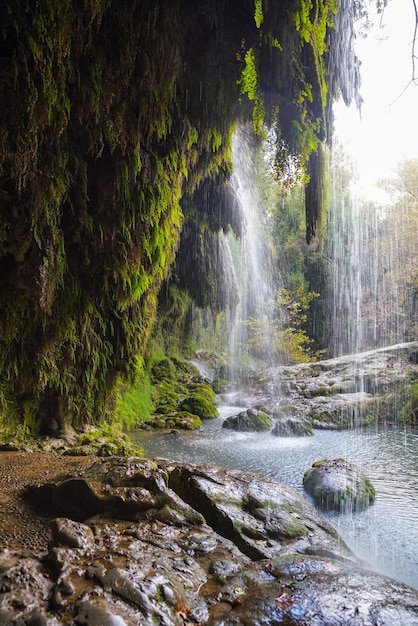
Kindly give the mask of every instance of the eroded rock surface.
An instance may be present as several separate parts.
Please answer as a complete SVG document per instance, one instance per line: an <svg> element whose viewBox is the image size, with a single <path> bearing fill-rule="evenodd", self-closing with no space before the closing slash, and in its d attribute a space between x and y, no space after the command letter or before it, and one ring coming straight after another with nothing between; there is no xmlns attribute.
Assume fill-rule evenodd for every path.
<svg viewBox="0 0 418 626"><path fill-rule="evenodd" d="M52 518L50 547L45 555L8 551L0 552L0 624L49 624L85 624L91 626L183 625L187 624L230 625L294 624L307 625L355 624L389 626L418 624L418 592L402 584L373 573L354 556L330 525L293 490L274 481L242 472L159 461L114 458L98 461L71 476L29 489L26 496Z"/></svg>
<svg viewBox="0 0 418 626"><path fill-rule="evenodd" d="M249 382L239 393L240 403L244 406L264 405L268 413L274 417L292 416L309 421L314 428L340 429L378 422L386 424L393 424L404 421L416 421L416 407L411 405L411 386L418 381L418 367L417 363L418 341L312 363L306 363L290 366L269 367L249 375Z"/></svg>
<svg viewBox="0 0 418 626"><path fill-rule="evenodd" d="M366 508L375 501L375 489L370 481L359 468L343 459L325 459L314 463L310 469L305 472L303 482L306 492L313 496L316 505L326 510L335 510L339 511L350 510L361 510Z"/></svg>
<svg viewBox="0 0 418 626"><path fill-rule="evenodd" d="M271 430L273 423L272 419L266 412L253 408L241 412L235 416L227 417L223 423L222 427L238 431L246 431L248 432L253 431L258 432Z"/></svg>
<svg viewBox="0 0 418 626"><path fill-rule="evenodd" d="M272 430L272 434L278 437L291 437L312 436L313 434L312 424L306 419L299 419L295 417L284 417L277 420Z"/></svg>

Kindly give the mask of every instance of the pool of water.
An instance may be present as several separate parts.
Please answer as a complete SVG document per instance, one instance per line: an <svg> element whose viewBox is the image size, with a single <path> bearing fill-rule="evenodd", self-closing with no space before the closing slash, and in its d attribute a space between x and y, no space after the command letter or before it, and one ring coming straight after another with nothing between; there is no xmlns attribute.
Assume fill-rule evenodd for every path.
<svg viewBox="0 0 418 626"><path fill-rule="evenodd" d="M270 433L240 433L221 428L226 416L237 414L241 408L222 406L219 419L205 421L203 428L198 431L175 434L164 434L142 431L132 433L132 438L143 446L148 457L161 457L176 461L219 466L259 473L280 481L296 489L309 501L309 496L304 493L302 482L304 472L318 459L342 457L358 466L370 478L376 489L377 495L375 503L365 511L353 513L328 513L324 514L358 556L368 562L373 569L402 581L418 589L418 431L365 429L353 431L315 431L315 437L293 438L276 438Z"/></svg>

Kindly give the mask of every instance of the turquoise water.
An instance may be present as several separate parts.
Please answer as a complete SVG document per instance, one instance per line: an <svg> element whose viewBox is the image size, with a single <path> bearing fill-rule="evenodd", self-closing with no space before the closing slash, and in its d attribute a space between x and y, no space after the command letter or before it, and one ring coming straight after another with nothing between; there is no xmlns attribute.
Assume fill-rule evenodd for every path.
<svg viewBox="0 0 418 626"><path fill-rule="evenodd" d="M221 428L225 417L236 414L241 408L224 406L218 419L205 422L202 430L177 434L163 434L141 431L132 434L132 438L142 444L148 457L161 457L176 461L219 466L264 474L293 487L309 500L303 489L302 482L304 472L316 461L323 458L335 458L342 457L355 464L369 477L377 490L376 502L365 511L353 513L328 513L323 515L330 521L353 551L379 572L405 582L418 589L418 431L405 430L315 431L315 437L297 438L277 438L269 433L239 433Z"/></svg>

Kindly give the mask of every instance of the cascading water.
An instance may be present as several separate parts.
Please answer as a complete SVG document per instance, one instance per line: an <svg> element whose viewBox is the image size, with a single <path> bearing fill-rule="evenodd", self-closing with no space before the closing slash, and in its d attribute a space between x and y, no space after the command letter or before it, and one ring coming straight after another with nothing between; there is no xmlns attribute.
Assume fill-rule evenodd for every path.
<svg viewBox="0 0 418 626"><path fill-rule="evenodd" d="M241 223L241 234L238 239L232 232L219 235L224 238L228 251L226 258L232 260L239 297L238 304L230 313L228 324L228 346L233 367L237 368L244 360L248 361L248 350L247 343L250 333L247 322L251 318L259 320L268 318L268 309L274 297L271 252L269 244L268 217L260 189L260 171L254 167L254 136L252 130L239 126L233 139L232 152L234 169L229 185L237 203L238 217Z"/></svg>
<svg viewBox="0 0 418 626"><path fill-rule="evenodd" d="M226 212L231 227L214 232L200 231L198 226L188 224L187 228L191 233L188 241L185 232L182 240L187 262L176 269L184 285L192 289L195 302L190 311L190 323L193 339L202 349L223 356L226 369L223 373L228 379L237 383L242 373L259 364L249 343L254 333L252 324L259 324L267 328L279 281L277 274L273 276L273 249L271 238L269 208L271 204L269 184L265 184L266 176L270 176L265 142L255 135L251 126L238 125L232 142L233 173L221 196L203 200L212 205L210 209L215 215L217 210ZM195 258L192 273L187 251L195 245L198 238L199 255ZM262 348L257 350L257 356L263 360L265 354ZM192 288L199 282L199 291ZM199 278L203 285L203 298Z"/></svg>
<svg viewBox="0 0 418 626"><path fill-rule="evenodd" d="M418 538L416 524L418 509L416 503L418 431L408 427L383 429L377 424L344 430L318 429L313 437L283 439L267 433L222 432L222 419L228 415L236 415L241 407L223 407L222 418L207 421L201 431L166 437L158 441L153 436L145 445L147 453L199 464L211 464L260 473L277 478L303 493L302 480L305 471L318 459L343 457L361 467L378 490L376 501L367 511L337 513L328 517L356 553L380 571L418 587ZM326 320L329 324L327 356L337 356L416 339L417 324L416 309L418 268L416 258L416 225L418 221L417 180L413 179L409 191L393 195L391 201L364 200L354 186L349 170L343 170L344 155L333 153L332 158L332 191L323 251L330 278L326 293L320 292L328 301ZM265 213L250 131L239 126L233 144L234 170L229 187L237 202L240 235L220 233L218 251L228 279L226 290L239 295L227 309L228 323L224 325L234 363L244 360L250 331L244 322L251 317L262 318L266 306L274 297L275 286L268 271L270 267ZM342 396L373 386L373 370L365 388L360 357L355 356L352 377L347 369L347 376L356 383ZM337 40L353 35L343 24L354 4L344 0L337 18L341 20ZM338 73L344 65L339 55L333 55ZM332 391L326 387L323 403L332 402ZM383 381L376 380L376 390L387 384L383 372ZM349 81L342 75L340 89L346 88ZM353 415L349 423L355 427L359 415ZM360 413L362 409L360 401L351 409ZM396 399L391 421L396 425Z"/></svg>
<svg viewBox="0 0 418 626"><path fill-rule="evenodd" d="M326 255L332 277L329 292L331 328L329 345L330 353L335 356L362 351L415 339L416 316L413 289L416 271L415 241L412 235L417 209L405 194L396 196L379 203L361 198L340 167L336 165L342 159L339 153L332 164L333 181L332 196L328 217Z"/></svg>
<svg viewBox="0 0 418 626"><path fill-rule="evenodd" d="M352 193L343 172L339 171L336 165L332 162L332 177L331 204L328 215L326 256L331 268L331 282L327 299L330 304L331 323L329 349L333 356L359 352L366 349L375 342L375 328L370 329L364 315L363 300L367 287L374 282L377 275L376 258L375 250L371 249L375 242L368 240L368 229L358 201Z"/></svg>

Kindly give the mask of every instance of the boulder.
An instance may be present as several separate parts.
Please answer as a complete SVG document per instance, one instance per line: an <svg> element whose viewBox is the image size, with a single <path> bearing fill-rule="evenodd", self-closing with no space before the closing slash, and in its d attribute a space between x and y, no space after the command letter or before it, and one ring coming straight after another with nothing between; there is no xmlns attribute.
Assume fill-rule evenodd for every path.
<svg viewBox="0 0 418 626"><path fill-rule="evenodd" d="M375 501L375 489L369 479L354 465L342 459L329 460L325 459L314 463L310 469L305 472L303 480L304 489L312 496L316 505L327 510L363 510Z"/></svg>
<svg viewBox="0 0 418 626"><path fill-rule="evenodd" d="M222 425L223 428L226 428L239 431L254 431L258 432L272 429L273 423L272 419L266 412L252 408L241 412L237 415L226 418Z"/></svg>
<svg viewBox="0 0 418 626"><path fill-rule="evenodd" d="M180 402L179 407L180 411L185 411L198 416L201 419L213 419L219 417L219 413L212 400L203 393L198 391L196 391Z"/></svg>
<svg viewBox="0 0 418 626"><path fill-rule="evenodd" d="M292 437L311 436L313 435L313 431L311 423L304 419L300 419L293 417L284 417L284 418L277 420L272 431L272 434L278 437Z"/></svg>

